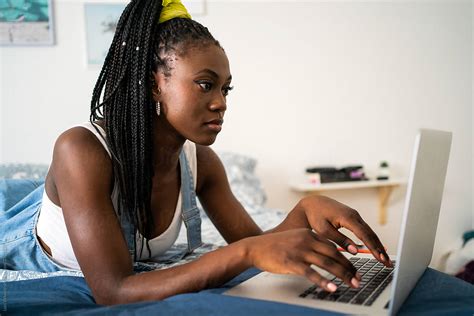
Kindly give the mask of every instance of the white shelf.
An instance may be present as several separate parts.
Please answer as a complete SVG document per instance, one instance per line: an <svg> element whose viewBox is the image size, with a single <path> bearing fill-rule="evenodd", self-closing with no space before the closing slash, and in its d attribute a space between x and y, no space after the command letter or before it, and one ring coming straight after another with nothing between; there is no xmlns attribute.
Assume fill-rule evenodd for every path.
<svg viewBox="0 0 474 316"><path fill-rule="evenodd" d="M295 191L300 192L307 192L324 191L335 190L352 189L367 188L376 187L397 186L406 183L406 182L400 179L396 179L392 180L378 180L356 181L337 182L331 183L315 184L309 183L309 180L303 180L297 181L290 183L290 187Z"/></svg>

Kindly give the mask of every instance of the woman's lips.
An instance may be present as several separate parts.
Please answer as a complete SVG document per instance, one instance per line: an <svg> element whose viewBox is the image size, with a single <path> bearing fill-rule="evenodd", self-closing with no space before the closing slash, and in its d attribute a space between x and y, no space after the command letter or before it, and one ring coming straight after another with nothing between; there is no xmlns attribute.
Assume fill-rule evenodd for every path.
<svg viewBox="0 0 474 316"><path fill-rule="evenodd" d="M219 132L220 132L222 128L223 120L221 119L215 119L217 120L213 120L206 123L205 124L208 128L214 131Z"/></svg>

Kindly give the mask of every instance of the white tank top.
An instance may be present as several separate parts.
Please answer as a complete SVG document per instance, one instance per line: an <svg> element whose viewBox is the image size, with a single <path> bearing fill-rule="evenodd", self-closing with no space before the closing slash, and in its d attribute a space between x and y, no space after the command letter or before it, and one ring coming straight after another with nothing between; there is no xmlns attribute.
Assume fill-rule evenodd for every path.
<svg viewBox="0 0 474 316"><path fill-rule="evenodd" d="M74 253L67 231L63 215L62 208L54 204L49 198L44 190L40 212L36 228L37 234L51 250L52 255L51 259L58 264L70 269L81 270ZM137 251L138 260L150 260L152 261L165 252L174 244L179 234L182 222L181 211L181 202L182 198L180 189L176 209L171 224L161 235L149 240L149 244L151 251L151 257L145 247L143 252ZM194 142L186 141L183 146L194 181L194 189L196 189L197 177L197 169L196 148ZM84 127L93 133L97 137L108 153L111 156L110 152L105 142L96 131L89 121L78 126ZM116 182L114 186L111 198L115 209L117 209L118 197L118 186ZM137 231L136 238L136 249L141 249L142 241L142 235ZM95 124L103 135L105 136L105 132L99 125Z"/></svg>

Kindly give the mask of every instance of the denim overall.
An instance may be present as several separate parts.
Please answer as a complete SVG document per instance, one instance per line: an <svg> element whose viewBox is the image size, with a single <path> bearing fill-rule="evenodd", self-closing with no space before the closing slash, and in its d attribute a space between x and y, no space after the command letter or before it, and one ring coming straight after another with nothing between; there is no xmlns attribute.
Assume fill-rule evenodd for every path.
<svg viewBox="0 0 474 316"><path fill-rule="evenodd" d="M56 263L45 253L38 240L36 233L36 226L39 215L44 189L43 181L7 179L0 181L0 269L17 270L27 270L45 272L65 271L71 270ZM184 151L181 151L179 158L180 162L181 176L182 210L182 218L186 226L188 243L187 249L173 248L169 250L160 257L160 263L170 263L178 261L202 245L201 238L201 220L199 211L197 207L192 175ZM133 261L135 257L135 235L137 231L127 218L122 217L120 222ZM153 270L157 265L152 263L134 262L134 272ZM11 195L15 192L17 200ZM25 196L28 190L33 190Z"/></svg>

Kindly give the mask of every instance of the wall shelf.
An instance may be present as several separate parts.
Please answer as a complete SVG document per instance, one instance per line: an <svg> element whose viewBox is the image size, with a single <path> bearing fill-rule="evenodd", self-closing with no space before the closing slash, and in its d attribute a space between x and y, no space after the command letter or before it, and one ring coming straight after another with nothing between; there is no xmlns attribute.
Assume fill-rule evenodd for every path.
<svg viewBox="0 0 474 316"><path fill-rule="evenodd" d="M387 206L390 195L394 188L395 188L407 182L400 179L388 180L379 180L357 181L337 182L333 183L313 184L306 180L291 182L290 186L292 190L307 195L314 194L318 194L325 191L340 190L349 190L371 188L377 188L379 201L379 222L382 226L386 224L387 214Z"/></svg>

